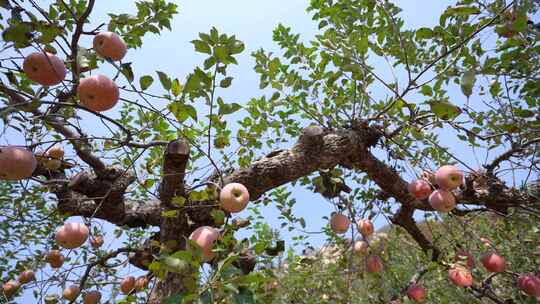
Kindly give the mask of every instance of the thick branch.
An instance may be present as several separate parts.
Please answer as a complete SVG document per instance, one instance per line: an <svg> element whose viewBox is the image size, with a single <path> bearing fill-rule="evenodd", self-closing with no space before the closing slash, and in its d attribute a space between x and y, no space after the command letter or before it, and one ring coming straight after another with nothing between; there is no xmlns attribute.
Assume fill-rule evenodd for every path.
<svg viewBox="0 0 540 304"><path fill-rule="evenodd" d="M184 180L186 167L189 159L190 148L188 142L182 139L177 139L179 140L172 141L168 144L164 154L163 171L163 176L159 190L159 195L162 202L165 206L170 205L173 197L178 196L184 196L185 194Z"/></svg>

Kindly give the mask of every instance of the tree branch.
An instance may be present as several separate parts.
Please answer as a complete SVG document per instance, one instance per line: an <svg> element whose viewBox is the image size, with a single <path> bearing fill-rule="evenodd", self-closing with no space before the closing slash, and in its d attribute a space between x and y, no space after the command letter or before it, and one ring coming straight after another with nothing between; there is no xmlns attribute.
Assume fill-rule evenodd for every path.
<svg viewBox="0 0 540 304"><path fill-rule="evenodd" d="M185 196L185 191L184 180L186 167L189 160L190 148L188 142L182 139L178 139L170 142L167 146L164 154L163 169L163 176L159 190L159 196L164 206L170 206L172 199L176 196Z"/></svg>

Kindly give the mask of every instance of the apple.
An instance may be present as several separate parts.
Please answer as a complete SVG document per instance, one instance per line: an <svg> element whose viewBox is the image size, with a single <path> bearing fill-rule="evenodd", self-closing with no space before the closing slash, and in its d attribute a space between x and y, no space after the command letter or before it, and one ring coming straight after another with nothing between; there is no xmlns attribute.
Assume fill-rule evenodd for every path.
<svg viewBox="0 0 540 304"><path fill-rule="evenodd" d="M454 196L451 192L441 189L433 191L429 197L429 202L432 208L437 211L445 213L449 212L456 207L456 201Z"/></svg>
<svg viewBox="0 0 540 304"><path fill-rule="evenodd" d="M52 86L60 83L66 78L67 70L63 62L58 57L53 54L45 52L35 52L25 57L23 64L23 70L28 78L44 86Z"/></svg>
<svg viewBox="0 0 540 304"><path fill-rule="evenodd" d="M8 298L16 294L19 289L21 285L20 282L19 282L15 280L11 280L3 284L2 288L4 295Z"/></svg>
<svg viewBox="0 0 540 304"><path fill-rule="evenodd" d="M370 236L374 233L374 228L373 224L370 220L366 219L363 219L359 221L357 225L358 230L362 235L364 238L368 238Z"/></svg>
<svg viewBox="0 0 540 304"><path fill-rule="evenodd" d="M348 230L351 222L348 217L340 213L334 213L331 215L330 224L331 229L334 233L341 234L346 233Z"/></svg>
<svg viewBox="0 0 540 304"><path fill-rule="evenodd" d="M498 273L499 272L504 272L506 269L506 260L502 257L499 255L495 253L487 253L481 257L481 261L484 266L488 272Z"/></svg>
<svg viewBox="0 0 540 304"><path fill-rule="evenodd" d="M246 187L239 183L230 183L225 186L220 192L220 199L221 207L225 210L231 213L237 213L245 209L249 201L249 193Z"/></svg>
<svg viewBox="0 0 540 304"><path fill-rule="evenodd" d="M83 298L83 303L86 304L97 304L100 302L101 298L101 293L98 291L89 291Z"/></svg>
<svg viewBox="0 0 540 304"><path fill-rule="evenodd" d="M84 244L87 240L89 235L89 229L85 224L81 223L67 223L58 229L55 235L55 240L60 246L68 249L72 249L77 248Z"/></svg>
<svg viewBox="0 0 540 304"><path fill-rule="evenodd" d="M59 268L63 265L64 261L64 257L60 251L58 250L50 250L46 255L46 260L50 265L53 268Z"/></svg>
<svg viewBox="0 0 540 304"><path fill-rule="evenodd" d="M409 183L408 188L409 193L415 198L421 200L427 199L431 193L432 191L431 185L426 181L422 179L419 179Z"/></svg>
<svg viewBox="0 0 540 304"><path fill-rule="evenodd" d="M79 285L70 285L64 289L62 294L63 298L69 301L73 301L78 297L80 293L80 289Z"/></svg>
<svg viewBox="0 0 540 304"><path fill-rule="evenodd" d="M22 284L26 284L30 282L35 280L35 274L33 270L24 270L19 276L18 281Z"/></svg>
<svg viewBox="0 0 540 304"><path fill-rule="evenodd" d="M33 153L21 147L9 146L7 147L0 147L0 180L19 180L24 179L30 177L33 173L37 166L37 161Z"/></svg>
<svg viewBox="0 0 540 304"><path fill-rule="evenodd" d="M59 145L54 145L54 146L47 150L45 153L46 156L51 158L58 159L63 159L64 155L64 151L62 147Z"/></svg>
<svg viewBox="0 0 540 304"><path fill-rule="evenodd" d="M118 102L120 94L119 89L115 82L106 76L102 75L97 75L88 77L81 80L77 89L77 95L82 105L93 111L99 112L106 111L114 107Z"/></svg>
<svg viewBox="0 0 540 304"><path fill-rule="evenodd" d="M190 235L189 239L193 241L202 249L203 255L203 261L207 262L213 259L215 254L212 251L214 243L218 239L220 235L219 231L215 228L208 226L203 226L194 230Z"/></svg>
<svg viewBox="0 0 540 304"><path fill-rule="evenodd" d="M136 280L135 277L131 276L128 276L121 281L120 285L120 289L123 294L128 294L134 289Z"/></svg>
<svg viewBox="0 0 540 304"><path fill-rule="evenodd" d="M93 47L95 51L99 56L110 59L114 61L118 61L122 59L126 55L127 51L127 47L125 43L120 36L115 33L111 32L100 32L94 37L93 42Z"/></svg>
<svg viewBox="0 0 540 304"><path fill-rule="evenodd" d="M425 288L423 286L416 284L412 283L407 289L407 295L410 300L417 303L420 303L425 301L427 293Z"/></svg>
<svg viewBox="0 0 540 304"><path fill-rule="evenodd" d="M532 273L528 273L524 274L521 274L518 279L518 288L522 290L525 293L530 296L536 297L540 297L540 278L535 275Z"/></svg>
<svg viewBox="0 0 540 304"><path fill-rule="evenodd" d="M96 236L91 238L90 239L90 243L91 247L95 249L99 248L104 244L104 240L103 236L99 235Z"/></svg>
<svg viewBox="0 0 540 304"><path fill-rule="evenodd" d="M463 172L456 167L451 165L446 165L441 167L436 171L435 176L436 183L443 189L448 190L452 190L458 188L463 182Z"/></svg>
<svg viewBox="0 0 540 304"><path fill-rule="evenodd" d="M455 266L448 270L448 276L451 282L457 286L462 287L468 287L472 286L473 280L472 274L468 268L460 266Z"/></svg>
<svg viewBox="0 0 540 304"><path fill-rule="evenodd" d="M381 272L384 270L384 266L383 261L379 256L375 255L371 255L366 258L366 269L368 273L374 273Z"/></svg>
<svg viewBox="0 0 540 304"><path fill-rule="evenodd" d="M134 287L137 292L144 291L142 290L146 289L149 282L147 276L141 276L136 279Z"/></svg>
<svg viewBox="0 0 540 304"><path fill-rule="evenodd" d="M470 269L474 268L475 263L473 255L469 252L465 250L461 250L457 252L455 258L456 262L460 264L462 266L464 266Z"/></svg>
<svg viewBox="0 0 540 304"><path fill-rule="evenodd" d="M365 254L367 251L369 246L367 242L365 241L359 240L354 243L354 248L353 248L356 254L361 255Z"/></svg>

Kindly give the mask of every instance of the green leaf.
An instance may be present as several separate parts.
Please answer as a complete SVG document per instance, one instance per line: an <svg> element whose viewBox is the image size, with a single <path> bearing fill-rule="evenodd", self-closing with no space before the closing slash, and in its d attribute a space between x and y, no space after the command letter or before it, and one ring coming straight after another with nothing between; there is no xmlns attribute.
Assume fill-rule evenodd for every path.
<svg viewBox="0 0 540 304"><path fill-rule="evenodd" d="M222 80L221 79L220 86L220 87L225 88L229 87L231 85L233 78L234 77L227 77Z"/></svg>
<svg viewBox="0 0 540 304"><path fill-rule="evenodd" d="M149 75L144 75L146 76L142 76L139 80L140 86L143 91L147 89L151 86L154 81L153 77Z"/></svg>
<svg viewBox="0 0 540 304"><path fill-rule="evenodd" d="M131 67L131 63L125 63L121 65L121 71L122 73L130 83L133 82L134 78L134 74Z"/></svg>
<svg viewBox="0 0 540 304"><path fill-rule="evenodd" d="M182 90L182 86L177 78L172 81L171 89L172 95L176 97L179 96Z"/></svg>
<svg viewBox="0 0 540 304"><path fill-rule="evenodd" d="M22 22L10 26L2 32L2 37L5 42L13 42L17 48L22 48L26 47L30 45L33 34L32 35L33 28L31 23L27 22Z"/></svg>
<svg viewBox="0 0 540 304"><path fill-rule="evenodd" d="M481 12L478 8L469 6L461 5L460 6L452 7L447 9L444 13L444 15L459 16L468 16L474 14L480 14Z"/></svg>
<svg viewBox="0 0 540 304"><path fill-rule="evenodd" d="M169 90L171 89L171 84L172 86L171 79L165 73L160 71L156 71L159 77L159 79L164 89L168 91Z"/></svg>
<svg viewBox="0 0 540 304"><path fill-rule="evenodd" d="M466 71L463 75L461 79L461 89L464 95L468 97L472 96L472 91L475 83L476 81L476 73L474 69L473 69Z"/></svg>
<svg viewBox="0 0 540 304"><path fill-rule="evenodd" d="M171 201L173 205L174 205L178 207L183 207L186 201L186 199L184 197L180 196L174 196Z"/></svg>
<svg viewBox="0 0 540 304"><path fill-rule="evenodd" d="M227 62L227 58L229 55L227 48L222 46L219 46L214 48L214 53L217 58L219 61L220 62Z"/></svg>
<svg viewBox="0 0 540 304"><path fill-rule="evenodd" d="M462 110L458 107L455 105L447 101L433 101L429 103L431 108L431 111L438 117L444 120L452 120L454 119L461 114Z"/></svg>
<svg viewBox="0 0 540 304"><path fill-rule="evenodd" d="M218 103L219 108L218 115L225 115L233 113L237 111L242 108L242 106L236 103L227 104L225 103L224 102L220 96L217 101Z"/></svg>
<svg viewBox="0 0 540 304"><path fill-rule="evenodd" d="M210 54L211 54L211 48L207 42L200 40L194 40L190 42L193 44L194 44L196 52Z"/></svg>
<svg viewBox="0 0 540 304"><path fill-rule="evenodd" d="M424 27L419 29L416 32L416 39L421 40L433 38L434 35L432 30L429 28Z"/></svg>
<svg viewBox="0 0 540 304"><path fill-rule="evenodd" d="M175 102L170 104L169 104L168 108L179 121L182 122L186 121L190 116L193 120L197 121L197 114L196 110L193 106L185 104L179 102Z"/></svg>
<svg viewBox="0 0 540 304"><path fill-rule="evenodd" d="M433 91L431 87L428 85L423 85L420 90L421 93L426 96L431 96L433 95Z"/></svg>

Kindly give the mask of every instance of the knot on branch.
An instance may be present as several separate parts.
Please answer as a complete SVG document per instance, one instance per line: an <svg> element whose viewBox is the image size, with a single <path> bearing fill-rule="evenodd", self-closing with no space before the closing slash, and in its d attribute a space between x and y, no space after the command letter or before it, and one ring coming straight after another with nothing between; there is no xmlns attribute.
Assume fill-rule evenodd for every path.
<svg viewBox="0 0 540 304"><path fill-rule="evenodd" d="M370 126L367 120L356 119L352 121L350 126L351 130L355 131L363 140L366 147L372 147L376 145L380 139L384 134L381 127L377 125L372 125Z"/></svg>

